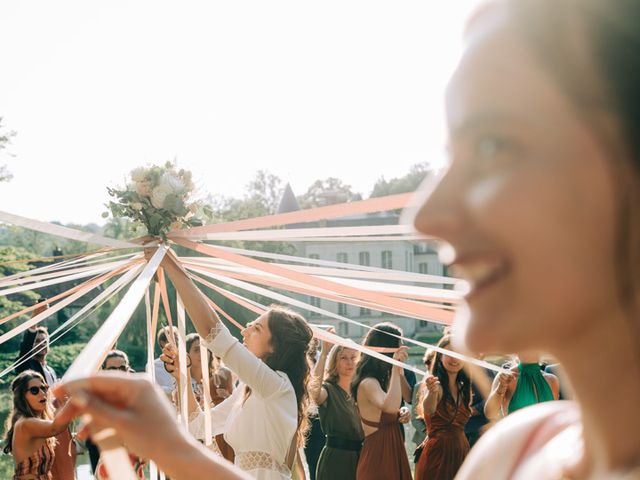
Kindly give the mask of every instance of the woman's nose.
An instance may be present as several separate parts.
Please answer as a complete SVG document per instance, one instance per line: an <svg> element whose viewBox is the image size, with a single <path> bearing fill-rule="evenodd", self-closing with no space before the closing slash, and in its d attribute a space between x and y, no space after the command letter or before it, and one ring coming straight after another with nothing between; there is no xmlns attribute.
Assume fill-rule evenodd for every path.
<svg viewBox="0 0 640 480"><path fill-rule="evenodd" d="M414 226L419 232L428 236L447 240L450 233L456 229L463 221L462 200L464 177L453 164L441 178L427 178L421 187L422 195L422 202L415 215L413 221Z"/></svg>

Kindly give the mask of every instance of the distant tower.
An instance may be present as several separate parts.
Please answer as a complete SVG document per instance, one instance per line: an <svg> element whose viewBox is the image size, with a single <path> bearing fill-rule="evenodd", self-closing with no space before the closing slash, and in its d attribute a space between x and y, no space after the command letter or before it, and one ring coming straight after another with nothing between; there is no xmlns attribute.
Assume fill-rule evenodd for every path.
<svg viewBox="0 0 640 480"><path fill-rule="evenodd" d="M276 214L289 213L287 212L299 211L300 207L298 202L289 183L287 183L277 208Z"/></svg>

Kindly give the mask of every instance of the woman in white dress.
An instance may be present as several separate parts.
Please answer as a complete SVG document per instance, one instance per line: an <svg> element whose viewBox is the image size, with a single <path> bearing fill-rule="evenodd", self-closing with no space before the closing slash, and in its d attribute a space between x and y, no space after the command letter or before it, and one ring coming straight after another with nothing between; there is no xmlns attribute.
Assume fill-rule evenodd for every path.
<svg viewBox="0 0 640 480"><path fill-rule="evenodd" d="M206 347L215 355L221 358L227 367L237 375L242 383L231 396L211 410L213 435L223 433L225 439L235 452L235 464L256 479L265 480L291 479L291 470L297 449L304 444L304 434L307 427L306 409L308 404L307 386L310 374L310 368L306 354L313 333L302 316L285 308L273 307L249 324L242 332L243 344L238 341L221 322L204 297L172 255L168 254L162 264L182 298L186 309L198 332L205 340ZM196 401L193 391L188 389L190 430L197 439L204 439L205 416ZM174 363L174 375L177 368L177 354L170 344L165 348L163 360Z"/></svg>

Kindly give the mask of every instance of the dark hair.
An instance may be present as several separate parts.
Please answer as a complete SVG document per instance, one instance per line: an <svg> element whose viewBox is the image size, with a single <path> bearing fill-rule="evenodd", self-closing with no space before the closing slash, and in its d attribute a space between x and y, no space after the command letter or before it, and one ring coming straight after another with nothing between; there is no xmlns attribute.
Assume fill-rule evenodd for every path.
<svg viewBox="0 0 640 480"><path fill-rule="evenodd" d="M158 331L157 336L157 340L158 344L163 343L167 343L168 341L168 335L172 332L173 332L174 338L178 336L178 331L176 327L172 326L165 326Z"/></svg>
<svg viewBox="0 0 640 480"><path fill-rule="evenodd" d="M514 28L542 65L558 83L586 122L591 122L605 113L613 117L622 139L609 138L596 123L589 125L610 152L610 156L616 163L611 170L615 180L625 188L618 188L617 208L616 247L614 254L617 289L622 306L628 313L628 325L632 338L640 338L640 323L634 320L634 315L640 308L640 275L634 266L640 264L640 145L640 89L637 82L640 77L640 3L636 0L617 0L613 1L593 0L571 1L543 0L509 0L508 6ZM580 43L574 41L576 36L584 41ZM640 357L640 347L636 352Z"/></svg>
<svg viewBox="0 0 640 480"><path fill-rule="evenodd" d="M441 400L456 405L459 399L454 399L449 386L449 378L448 373L445 368L442 361L443 353L436 351L430 369L431 375L437 377L443 390L443 396ZM456 374L456 382L458 389L458 395L462 395L462 400L466 405L470 405L472 396L471 381L463 369ZM440 348L446 348L450 345L452 336L446 335L436 344ZM421 387L421 394L419 395L418 410L420 416L422 416L422 403L424 392L424 382Z"/></svg>
<svg viewBox="0 0 640 480"><path fill-rule="evenodd" d="M102 370L106 368L107 361L112 358L121 358L125 361L125 365L130 369L130 364L128 356L126 353L120 350L110 350L105 357L102 367Z"/></svg>
<svg viewBox="0 0 640 480"><path fill-rule="evenodd" d="M22 358L28 355L34 348L36 344L36 339L39 334L45 334L48 338L49 333L46 327L42 326L38 326L35 330L27 330L24 334L21 341L19 353L19 358Z"/></svg>
<svg viewBox="0 0 640 480"><path fill-rule="evenodd" d="M274 351L266 358L265 362L272 370L284 372L291 382L296 396L298 411L298 419L297 440L298 446L303 446L309 425L307 413L309 406L308 384L310 379L310 364L308 356L309 343L313 337L313 333L306 321L301 315L289 309L280 306L272 305L268 311L268 324L271 335L271 345Z"/></svg>
<svg viewBox="0 0 640 480"><path fill-rule="evenodd" d="M200 338L199 334L195 333L191 333L186 336L185 345L186 343L186 352L188 353L192 346L196 341L200 341L201 336Z"/></svg>
<svg viewBox="0 0 640 480"><path fill-rule="evenodd" d="M48 401L44 411L40 415L32 410L26 398L26 394L29 382L34 379L40 380L46 386L46 382L41 374L32 370L26 370L15 377L11 384L13 399L13 405L12 410L7 419L6 426L6 432L4 440L5 444L3 450L5 454L10 454L12 450L12 443L15 425L21 417L32 418L39 418L53 419L53 414L51 405ZM48 441L55 445L55 437L50 437Z"/></svg>
<svg viewBox="0 0 640 480"><path fill-rule="evenodd" d="M357 399L357 393L360 383L366 378L373 378L377 380L383 390L386 391L390 380L392 365L369 355L363 354L357 364L356 371L351 387L353 397ZM402 330L396 325L389 322L377 324L369 331L362 344L368 346L393 348L397 348L401 345ZM393 353L385 353L386 356L392 357Z"/></svg>

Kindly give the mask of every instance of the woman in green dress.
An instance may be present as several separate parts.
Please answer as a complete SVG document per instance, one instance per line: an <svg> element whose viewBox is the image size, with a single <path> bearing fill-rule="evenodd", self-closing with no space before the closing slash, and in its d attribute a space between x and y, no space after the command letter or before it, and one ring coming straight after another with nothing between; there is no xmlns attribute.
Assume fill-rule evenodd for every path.
<svg viewBox="0 0 640 480"><path fill-rule="evenodd" d="M485 415L491 420L496 420L508 414L525 407L546 401L557 400L559 395L559 382L557 376L542 371L537 357L521 355L517 364L507 372L499 373L494 380L491 392L485 403Z"/></svg>
<svg viewBox="0 0 640 480"><path fill-rule="evenodd" d="M310 391L311 397L318 406L320 422L323 431L326 436L326 443L320 455L316 472L316 480L355 479L357 466L364 435L355 402L351 395L350 385L354 375L359 353L355 350L337 345L330 349L331 345L323 342L322 350L314 371L314 379L311 384Z"/></svg>

